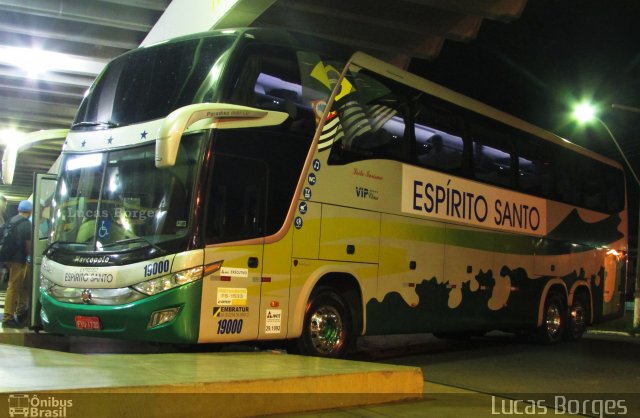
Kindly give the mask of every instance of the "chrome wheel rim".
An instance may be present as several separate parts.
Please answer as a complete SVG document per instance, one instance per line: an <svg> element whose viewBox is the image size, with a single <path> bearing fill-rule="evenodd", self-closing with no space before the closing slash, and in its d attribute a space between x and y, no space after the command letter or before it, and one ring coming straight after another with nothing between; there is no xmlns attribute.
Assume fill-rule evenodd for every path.
<svg viewBox="0 0 640 418"><path fill-rule="evenodd" d="M572 328L577 331L584 329L586 322L586 311L584 307L581 303L578 302L574 304L571 310L571 314Z"/></svg>
<svg viewBox="0 0 640 418"><path fill-rule="evenodd" d="M557 337L561 329L561 325L562 321L561 312L558 306L552 304L547 308L546 315L545 325L547 334L553 338Z"/></svg>
<svg viewBox="0 0 640 418"><path fill-rule="evenodd" d="M344 342L344 329L342 320L338 311L333 306L322 306L311 315L309 327L311 341L316 350L320 353L325 355L330 354L338 350Z"/></svg>

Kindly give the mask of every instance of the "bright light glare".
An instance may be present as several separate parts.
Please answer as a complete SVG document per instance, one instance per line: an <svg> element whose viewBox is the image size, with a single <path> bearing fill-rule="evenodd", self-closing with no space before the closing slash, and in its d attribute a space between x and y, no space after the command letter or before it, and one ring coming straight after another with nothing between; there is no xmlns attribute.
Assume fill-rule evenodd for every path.
<svg viewBox="0 0 640 418"><path fill-rule="evenodd" d="M576 106L574 110L574 117L580 122L586 123L591 121L595 119L596 115L596 108L592 104L584 102L586 103L581 103Z"/></svg>
<svg viewBox="0 0 640 418"><path fill-rule="evenodd" d="M25 48L4 46L0 46L0 64L17 67L26 72L28 77L33 78L38 77L50 71L66 71L86 75L96 76L102 69L107 61L97 59L77 56L32 48Z"/></svg>
<svg viewBox="0 0 640 418"><path fill-rule="evenodd" d="M111 193L115 193L118 189L117 173L116 175L115 173L110 177L109 184L109 190Z"/></svg>
<svg viewBox="0 0 640 418"><path fill-rule="evenodd" d="M609 249L606 254L607 255L612 255L616 257L617 258L621 256L623 254L613 249Z"/></svg>
<svg viewBox="0 0 640 418"><path fill-rule="evenodd" d="M53 54L49 52L35 49L17 48L10 47L4 49L4 58L5 62L20 68L27 73L29 78L35 78L39 75L49 71L54 63L61 59L55 55L62 55L60 54Z"/></svg>
<svg viewBox="0 0 640 418"><path fill-rule="evenodd" d="M4 145L15 144L24 137L24 133L18 131L12 128L6 129L0 129L0 144Z"/></svg>
<svg viewBox="0 0 640 418"><path fill-rule="evenodd" d="M87 154L89 155L84 155L72 157L67 161L66 166L67 170L72 171L79 169L96 167L102 164L102 154Z"/></svg>

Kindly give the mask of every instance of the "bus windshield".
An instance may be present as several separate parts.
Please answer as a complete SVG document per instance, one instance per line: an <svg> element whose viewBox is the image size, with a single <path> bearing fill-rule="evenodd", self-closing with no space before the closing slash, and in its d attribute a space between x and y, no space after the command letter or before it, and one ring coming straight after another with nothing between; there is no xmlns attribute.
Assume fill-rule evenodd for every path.
<svg viewBox="0 0 640 418"><path fill-rule="evenodd" d="M165 117L174 110L188 104L210 101L215 93L223 58L235 39L234 34L220 34L218 35L186 40L139 49L113 60L95 81L88 94L83 100L72 126L72 130L87 130L102 129L133 124Z"/></svg>
<svg viewBox="0 0 640 418"><path fill-rule="evenodd" d="M192 199L201 147L205 133L184 136L179 150L177 164L170 169L158 170L154 164L154 142L136 148L99 153L67 155L63 162L63 169L54 201L53 240L60 246L83 251L112 251L149 246L187 236L190 218L190 204Z"/></svg>

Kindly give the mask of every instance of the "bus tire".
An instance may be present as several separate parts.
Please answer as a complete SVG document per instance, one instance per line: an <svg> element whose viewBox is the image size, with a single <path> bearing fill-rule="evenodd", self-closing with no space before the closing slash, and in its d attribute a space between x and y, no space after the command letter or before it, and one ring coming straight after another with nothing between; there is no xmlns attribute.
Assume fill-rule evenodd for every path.
<svg viewBox="0 0 640 418"><path fill-rule="evenodd" d="M564 300L560 294L556 292L549 292L545 301L542 322L541 326L537 329L536 338L539 343L546 344L552 344L556 343L562 339L566 325L567 318Z"/></svg>
<svg viewBox="0 0 640 418"><path fill-rule="evenodd" d="M574 297L572 306L568 309L568 314L566 332L565 338L571 341L580 339L586 330L590 316L590 307L588 295L585 293L577 293Z"/></svg>
<svg viewBox="0 0 640 418"><path fill-rule="evenodd" d="M302 334L297 342L298 350L302 354L319 357L336 358L345 357L352 339L352 323L347 306L340 295L332 291L325 290L317 293L312 293L304 319Z"/></svg>

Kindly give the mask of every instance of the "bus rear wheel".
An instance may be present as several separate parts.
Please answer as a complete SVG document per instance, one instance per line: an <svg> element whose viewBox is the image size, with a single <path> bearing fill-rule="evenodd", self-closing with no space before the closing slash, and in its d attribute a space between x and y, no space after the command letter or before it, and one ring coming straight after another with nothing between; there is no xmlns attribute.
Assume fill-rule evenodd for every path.
<svg viewBox="0 0 640 418"><path fill-rule="evenodd" d="M537 339L540 343L547 344L554 344L562 339L566 325L566 310L564 300L558 292L550 292L547 296L544 307L542 324L537 330Z"/></svg>
<svg viewBox="0 0 640 418"><path fill-rule="evenodd" d="M574 296L573 303L569 310L568 323L567 322L566 339L569 340L576 340L580 339L586 330L590 317L590 307L587 294L583 293L579 293Z"/></svg>
<svg viewBox="0 0 640 418"><path fill-rule="evenodd" d="M298 348L301 353L312 356L334 358L341 358L345 356L349 347L352 338L351 327L351 320L344 299L338 294L332 291L324 291L312 294L304 320L302 334L298 341Z"/></svg>

